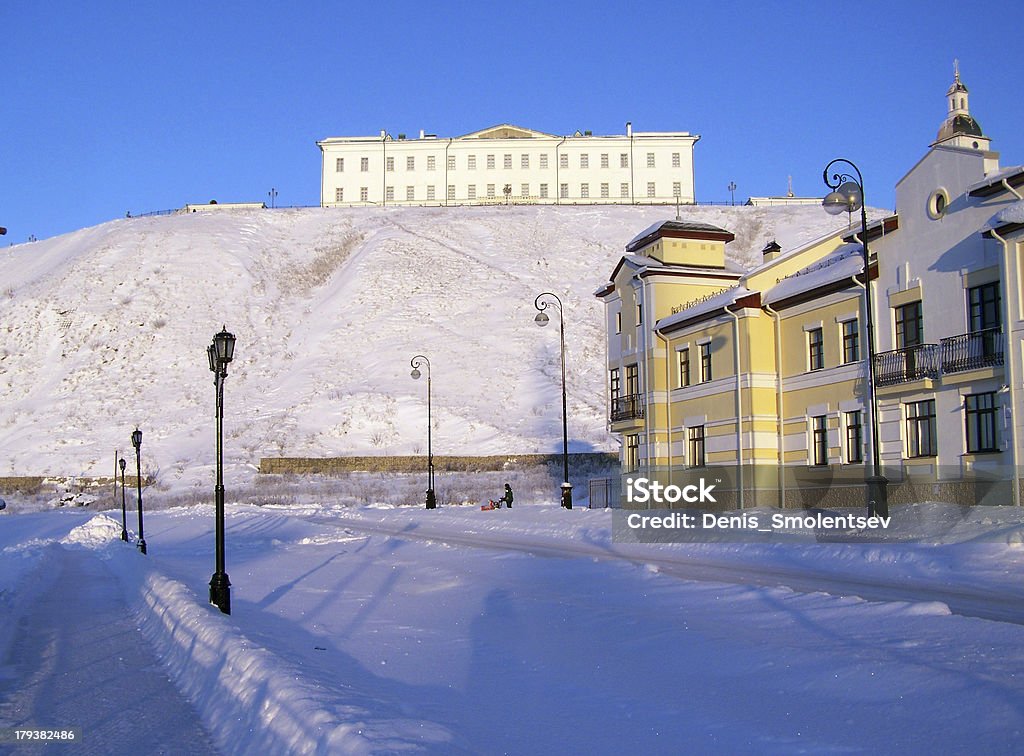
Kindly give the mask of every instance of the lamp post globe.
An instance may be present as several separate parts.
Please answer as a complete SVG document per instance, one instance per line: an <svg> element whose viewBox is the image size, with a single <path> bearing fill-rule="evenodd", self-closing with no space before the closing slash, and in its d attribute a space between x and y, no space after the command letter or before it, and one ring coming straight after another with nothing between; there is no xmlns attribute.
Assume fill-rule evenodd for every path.
<svg viewBox="0 0 1024 756"><path fill-rule="evenodd" d="M427 371L427 399L428 421L428 486L425 499L425 509L436 509L436 496L434 486L434 467L432 453L431 379L431 365L429 359L423 355L415 355L410 362L413 369L410 374L414 380L418 380L422 375L419 367L425 364Z"/></svg>
<svg viewBox="0 0 1024 756"><path fill-rule="evenodd" d="M125 478L126 460L121 456L118 461L118 465L120 469L122 496L122 524L121 539L126 542L129 540L126 525L126 505L125 482Z"/></svg>
<svg viewBox="0 0 1024 756"><path fill-rule="evenodd" d="M560 503L563 508L572 509L572 487L569 481L567 424L567 403L566 380L564 314L562 303L559 297L551 292L543 292L535 298L535 308L539 311L533 320L539 327L544 327L551 321L545 310L550 306L555 306L559 313L560 337L562 409L563 445L563 474L564 480L560 488Z"/></svg>
<svg viewBox="0 0 1024 756"><path fill-rule="evenodd" d="M137 427L131 434L131 442L136 452L137 470L137 501L139 533L138 549L143 554L147 554L147 547L144 535L144 526L141 475L141 456L142 434L141 430Z"/></svg>
<svg viewBox="0 0 1024 756"><path fill-rule="evenodd" d="M863 176L856 164L846 158L837 158L828 163L823 172L823 181L831 191L823 200L822 205L828 214L837 215L843 212L853 213L860 209L861 217L860 237L863 269L863 286L867 344L866 409L869 415L869 437L871 445L871 465L865 465L865 485L868 516L888 516L887 480L882 473L880 454L877 399L875 389L875 347L868 230ZM852 170L852 174L845 171Z"/></svg>

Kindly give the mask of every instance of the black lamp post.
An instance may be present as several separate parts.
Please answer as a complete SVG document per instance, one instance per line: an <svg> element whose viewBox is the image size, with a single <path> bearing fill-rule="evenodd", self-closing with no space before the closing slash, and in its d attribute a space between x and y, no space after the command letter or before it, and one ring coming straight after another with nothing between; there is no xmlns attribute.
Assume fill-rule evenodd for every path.
<svg viewBox="0 0 1024 756"><path fill-rule="evenodd" d="M563 463L564 481L561 486L561 506L572 509L572 487L569 481L568 454L566 381L565 358L564 315L562 303L558 296L550 292L543 292L535 300L535 308L539 311L534 321L541 327L546 326L550 319L544 311L550 305L557 303L557 307L560 317L561 375L562 383L563 453ZM551 297L554 301L541 301L543 297Z"/></svg>
<svg viewBox="0 0 1024 756"><path fill-rule="evenodd" d="M224 329L213 337L213 342L207 349L210 370L214 373L214 379L216 394L216 476L215 499L216 535L216 570L210 580L210 603L216 605L224 614L230 614L230 582L225 569L224 516L224 493L222 461L223 453L223 382L227 375L227 365L232 361L235 342L235 336Z"/></svg>
<svg viewBox="0 0 1024 756"><path fill-rule="evenodd" d="M734 181L730 181L730 182L727 188L730 192L731 196L731 205L735 205L734 197L734 193L737 188L737 186Z"/></svg>
<svg viewBox="0 0 1024 756"><path fill-rule="evenodd" d="M131 433L131 441L136 453L137 467L137 492L139 537L138 548L141 553L147 554L147 548L144 536L142 491L141 480L141 454L142 432L137 428Z"/></svg>
<svg viewBox="0 0 1024 756"><path fill-rule="evenodd" d="M412 370L410 375L414 379L419 379L422 375L419 369L420 365L425 364L427 369L427 398L428 420L428 488L426 492L426 509L436 509L436 498L434 488L434 468L432 454L432 430L431 407L431 372L429 359L422 355L416 355L411 361Z"/></svg>
<svg viewBox="0 0 1024 756"><path fill-rule="evenodd" d="M823 200L822 205L829 214L837 215L843 212L852 213L859 209L861 213L861 238L863 265L867 344L868 348L866 404L870 417L869 427L872 451L872 462L865 475L868 516L888 516L887 480L882 474L880 458L877 403L875 388L875 357L873 311L870 278L870 259L868 241L867 220L863 178L859 168L848 159L838 158L831 161L823 171L823 182L832 190ZM850 167L856 175L836 171L830 175L830 171L837 162Z"/></svg>
<svg viewBox="0 0 1024 756"><path fill-rule="evenodd" d="M274 208L275 204L276 196L278 195L278 191L273 186L268 195L271 200L271 207Z"/></svg>
<svg viewBox="0 0 1024 756"><path fill-rule="evenodd" d="M128 534L126 528L126 506L125 483L125 476L126 460L122 457L118 460L121 476L122 500L122 526L121 539L126 542L128 541Z"/></svg>

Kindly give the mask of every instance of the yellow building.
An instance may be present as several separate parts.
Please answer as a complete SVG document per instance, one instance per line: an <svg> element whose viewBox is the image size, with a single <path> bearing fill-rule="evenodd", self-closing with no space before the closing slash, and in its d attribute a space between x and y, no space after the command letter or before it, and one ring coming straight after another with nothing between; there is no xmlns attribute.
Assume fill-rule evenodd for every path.
<svg viewBox="0 0 1024 756"><path fill-rule="evenodd" d="M989 141L969 112L966 89L957 73L947 95L949 112L929 150L896 186L896 213L867 227L876 358L869 372L864 306L864 256L861 233L838 232L789 251L769 242L760 265L743 273L728 270L724 250L733 237L727 229L675 221L656 224L631 241L607 284L596 292L607 308L610 430L622 438L623 504L630 506L628 481L641 478L681 487L710 476L716 485L715 506L862 506L865 502L865 463L873 458L868 379L873 375L881 472L889 481L890 502L1019 503L1024 442L1024 348L1024 288L1020 285L1024 240L1024 166L1001 169Z"/></svg>

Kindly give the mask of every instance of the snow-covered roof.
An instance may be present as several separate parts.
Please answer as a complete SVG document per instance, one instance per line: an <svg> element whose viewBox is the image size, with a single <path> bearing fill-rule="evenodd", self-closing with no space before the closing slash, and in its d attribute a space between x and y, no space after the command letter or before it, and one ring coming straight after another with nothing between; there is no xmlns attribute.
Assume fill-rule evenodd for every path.
<svg viewBox="0 0 1024 756"><path fill-rule="evenodd" d="M1005 225L1012 224L1024 224L1024 200L1020 200L1000 210L988 223L988 228L998 228Z"/></svg>
<svg viewBox="0 0 1024 756"><path fill-rule="evenodd" d="M723 309L727 306L734 304L737 300L753 293L741 284L709 296L684 309L679 312L661 319L655 325L655 330L663 330L673 325Z"/></svg>
<svg viewBox="0 0 1024 756"><path fill-rule="evenodd" d="M1020 176L1024 181L1024 166L1018 165L1007 167L988 175L983 179L971 185L967 188L967 194L984 196L1001 190L999 186L1003 180L1011 180ZM1021 180L1012 182L1016 184L1021 183Z"/></svg>
<svg viewBox="0 0 1024 756"><path fill-rule="evenodd" d="M849 279L863 271L863 260L860 244L845 244L814 263L782 279L762 294L762 301L768 305L843 279Z"/></svg>
<svg viewBox="0 0 1024 756"><path fill-rule="evenodd" d="M671 220L653 224L637 235L626 244L626 251L630 252L651 242L668 232L678 232L672 236L679 234L694 234L720 236L722 241L731 241L735 236L730 232L712 224Z"/></svg>

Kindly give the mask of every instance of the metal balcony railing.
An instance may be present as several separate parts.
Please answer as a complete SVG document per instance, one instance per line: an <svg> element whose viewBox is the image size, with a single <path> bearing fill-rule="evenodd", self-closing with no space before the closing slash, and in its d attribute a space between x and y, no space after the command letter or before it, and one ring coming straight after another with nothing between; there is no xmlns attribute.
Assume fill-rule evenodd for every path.
<svg viewBox="0 0 1024 756"><path fill-rule="evenodd" d="M617 421L644 417L644 405L640 394L632 394L613 398L611 404L611 421Z"/></svg>
<svg viewBox="0 0 1024 756"><path fill-rule="evenodd" d="M941 367L943 373L953 373L1000 365L1004 365L1004 334L998 327L941 339Z"/></svg>
<svg viewBox="0 0 1024 756"><path fill-rule="evenodd" d="M875 355L875 386L888 386L928 378L937 378L940 372L939 345L933 344L923 344L885 352Z"/></svg>

